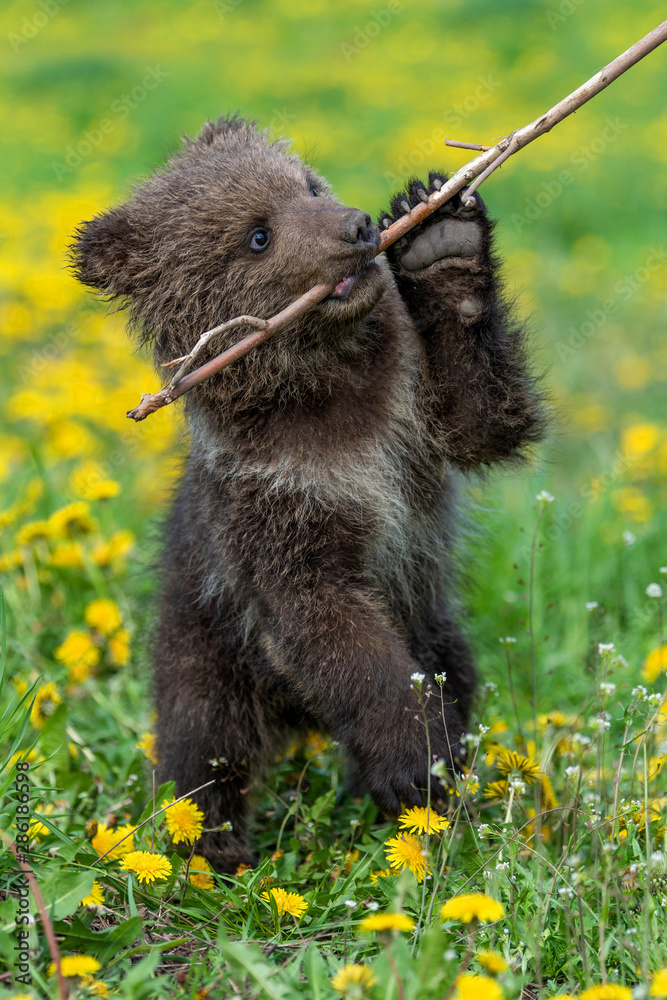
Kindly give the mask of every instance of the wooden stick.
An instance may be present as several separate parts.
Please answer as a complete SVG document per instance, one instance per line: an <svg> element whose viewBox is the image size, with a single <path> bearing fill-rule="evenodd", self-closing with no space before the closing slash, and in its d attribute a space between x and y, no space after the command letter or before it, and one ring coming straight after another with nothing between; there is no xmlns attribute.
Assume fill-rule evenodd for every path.
<svg viewBox="0 0 667 1000"><path fill-rule="evenodd" d="M382 233L378 254L390 246L467 186L469 190L463 200L464 205L473 203L472 192L512 155L568 117L667 39L667 19L570 94L529 124L513 132L494 146L488 148L458 171L436 191ZM318 284L267 321L265 327L257 330L204 365L180 379L173 378L167 387L152 395L142 394L140 405L126 413L129 418L138 421L178 398L284 328L289 322L314 308L333 291L335 285ZM231 325L240 325L241 320L257 325L262 321L255 317L238 317L202 335L191 354L180 360L187 361L196 353L202 341Z"/></svg>

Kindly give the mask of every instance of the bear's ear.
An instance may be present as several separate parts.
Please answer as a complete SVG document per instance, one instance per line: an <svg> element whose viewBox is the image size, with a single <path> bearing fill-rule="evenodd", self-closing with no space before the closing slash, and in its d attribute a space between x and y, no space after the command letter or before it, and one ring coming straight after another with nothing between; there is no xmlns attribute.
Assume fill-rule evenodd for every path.
<svg viewBox="0 0 667 1000"><path fill-rule="evenodd" d="M137 236L133 233L127 209L121 206L96 216L92 220L82 223L76 230L70 248L70 266L76 278L84 284L115 296L129 295L134 289L134 278L131 267L132 251Z"/></svg>

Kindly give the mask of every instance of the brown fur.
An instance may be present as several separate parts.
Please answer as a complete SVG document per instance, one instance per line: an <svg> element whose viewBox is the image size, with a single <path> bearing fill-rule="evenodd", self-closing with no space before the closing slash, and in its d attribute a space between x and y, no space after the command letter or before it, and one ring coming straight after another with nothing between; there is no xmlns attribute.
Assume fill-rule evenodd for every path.
<svg viewBox="0 0 667 1000"><path fill-rule="evenodd" d="M79 279L128 305L133 328L153 346L157 364L187 352L202 331L244 312L268 317L314 284L360 274L347 299L328 300L287 330L190 393L184 403L193 443L171 516L165 551L161 612L154 653L160 772L182 794L214 777L217 785L198 796L211 828L230 820L234 830L206 833L200 848L221 872L252 861L246 831L246 791L294 730L317 726L344 743L378 806L388 815L421 801L430 762L410 676L446 672L444 719L438 694L428 700L432 756L456 762L476 678L471 656L455 620L456 595L450 556L455 519L457 473L511 457L541 433L539 396L525 366L520 338L499 295L488 220L482 203L466 214L458 199L369 266L379 236L365 214L340 205L320 176L251 124L235 117L210 124L157 174L136 188L129 202L79 227L72 254ZM272 231L271 244L259 252L249 247L250 236L259 226ZM415 270L432 243L445 257ZM414 203L421 185L414 181L406 197ZM213 342L209 357L228 344Z"/></svg>

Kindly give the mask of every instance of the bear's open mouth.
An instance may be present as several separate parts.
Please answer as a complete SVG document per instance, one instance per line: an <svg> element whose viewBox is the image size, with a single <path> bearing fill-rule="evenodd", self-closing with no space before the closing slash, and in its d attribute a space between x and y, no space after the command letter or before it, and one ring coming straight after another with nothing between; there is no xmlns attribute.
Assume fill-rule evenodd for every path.
<svg viewBox="0 0 667 1000"><path fill-rule="evenodd" d="M339 300L343 301L348 298L357 282L369 272L371 268L376 265L374 261L370 261L354 275L348 276L337 283L334 289L330 294L325 301L330 300Z"/></svg>

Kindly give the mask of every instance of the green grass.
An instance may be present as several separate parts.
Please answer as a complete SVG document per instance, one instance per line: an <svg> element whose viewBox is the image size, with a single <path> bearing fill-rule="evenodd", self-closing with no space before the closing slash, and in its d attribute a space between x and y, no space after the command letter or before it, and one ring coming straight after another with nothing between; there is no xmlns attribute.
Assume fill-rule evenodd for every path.
<svg viewBox="0 0 667 1000"><path fill-rule="evenodd" d="M135 846L166 854L173 868L168 878L144 887L115 860L100 861L91 841L95 824L139 824L170 790L155 790L140 739L152 727L149 669L154 564L162 512L180 455L181 422L174 406L135 426L123 416L155 380L146 360L131 354L120 317L107 315L64 271L64 249L74 225L122 197L130 181L157 163L182 132L194 133L204 119L238 107L294 139L332 181L345 202L379 212L410 157L417 173L443 163L458 167L466 154L439 149L419 164L420 150L439 127L453 137L483 142L531 120L660 21L658 5L625 15L625 5L581 5L558 21L560 6L545 2L404 3L383 29L351 56L373 13L356 4L131 2L64 6L25 39L39 8L21 0L0 13L7 50L0 86L4 98L6 179L0 200L3 428L0 434L0 568L3 582L0 826L11 837L21 832L12 756L30 759L30 804L43 824L29 846L31 861L64 955L78 952L98 959L96 978L118 997L307 997L337 996L330 980L345 962L367 963L376 982L347 996L442 1000L465 965L477 975L468 927L437 918L442 903L462 892L487 892L505 905L505 918L474 933L473 950L496 949L511 967L497 979L508 1000L530 983L541 999L607 982L647 987L652 973L667 966L666 757L665 670L647 683L642 666L665 643L664 598L649 597L648 584L666 581L667 445L665 444L664 111L660 98L660 53L654 53L577 114L511 161L485 185L484 198L497 218L509 292L529 321L536 363L554 401L550 438L526 468L470 484L471 527L464 558L468 628L483 678L470 755L480 788L451 796L450 829L429 838L431 878L420 884L408 869L396 877L371 878L386 865L385 842L397 835L369 801L345 793L341 748L312 742L273 766L255 797L254 845L259 867L207 889L187 880L188 845L174 845L160 816L134 837ZM33 988L12 979L21 880L10 852L1 853L0 996L58 996L41 923L27 925ZM534 757L553 786L555 806L540 782L513 797L512 807L483 795L499 777L497 744ZM129 634L129 655L85 619L96 600L113 601ZM414 931L390 937L358 931L361 920L373 912L404 912L416 922ZM261 895L272 887L298 893L309 905L299 920L282 915ZM48 520L70 502L88 504L72 528L53 518L46 537L27 538L25 526ZM62 646L74 630L90 660L88 676L71 676ZM107 117L113 123L97 146L63 172L66 155ZM29 719L34 696L52 683L60 700L37 726ZM167 74L139 100L130 97L151 66ZM105 889L100 911L79 905L96 879ZM121 491L108 499L92 499L98 483L115 482ZM485 981L469 983L470 997L493 995ZM562 730L533 718L563 712ZM553 181L565 170L574 178L558 194ZM598 712L609 712L609 729L595 729ZM90 988L71 980L73 996L90 996ZM544 508L534 499L542 489L556 498Z"/></svg>

